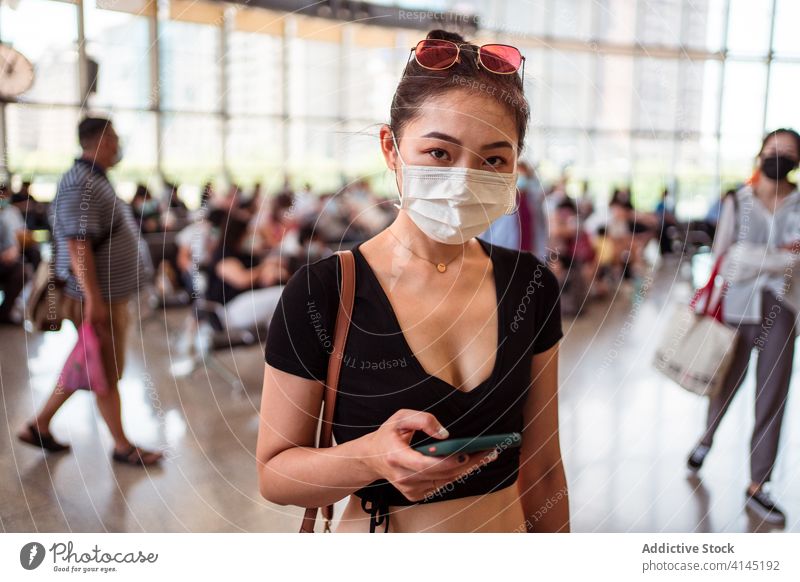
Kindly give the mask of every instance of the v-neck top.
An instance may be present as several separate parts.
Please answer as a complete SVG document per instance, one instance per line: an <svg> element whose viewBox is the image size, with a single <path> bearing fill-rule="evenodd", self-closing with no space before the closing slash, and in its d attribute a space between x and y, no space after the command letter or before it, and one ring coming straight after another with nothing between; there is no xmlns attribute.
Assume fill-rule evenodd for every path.
<svg viewBox="0 0 800 582"><path fill-rule="evenodd" d="M430 412L449 432L451 438L473 437L498 433L523 432L523 407L531 386L531 356L548 350L563 337L560 314L558 281L545 264L528 252L499 247L478 239L492 263L497 299L498 344L493 370L486 379L470 391L462 391L435 375L428 374L409 347L390 301L358 245L353 248L356 269L356 285L353 313L345 349L334 416L333 435L337 443L348 442L374 431L400 408ZM266 364L299 377L324 382L333 341L341 278L338 259L335 255L301 267L288 281L269 327L266 350ZM420 503L428 503L498 491L515 483L519 465L519 448L501 450L498 458ZM390 506L415 504L382 478L355 492L367 512L384 511ZM411 439L411 446L424 445L434 440L418 430Z"/></svg>

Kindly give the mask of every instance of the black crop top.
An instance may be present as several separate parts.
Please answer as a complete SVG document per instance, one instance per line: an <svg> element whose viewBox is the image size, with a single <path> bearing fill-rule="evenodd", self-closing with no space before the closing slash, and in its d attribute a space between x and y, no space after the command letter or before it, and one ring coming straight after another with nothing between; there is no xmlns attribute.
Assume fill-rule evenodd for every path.
<svg viewBox="0 0 800 582"><path fill-rule="evenodd" d="M375 430L401 407L430 412L449 430L450 438L469 437L496 433L523 432L523 406L531 384L531 357L550 348L562 337L558 281L549 269L531 254L500 247L478 239L492 261L498 301L498 347L494 368L487 380L468 392L460 391L446 381L426 373L409 348L389 301L371 267L359 250L360 243L353 249L356 268L356 289L352 320L345 349L335 410L333 434L337 443L345 443ZM270 366L294 375L324 382L332 341L341 278L338 257L332 256L302 267L288 282L272 320L267 338L266 361ZM502 449L498 458L419 503L428 503L498 491L515 483L519 465L519 448ZM362 508L371 514L370 532L382 523L388 531L388 507L415 504L383 478L355 492L362 500ZM425 444L434 440L418 430L410 445Z"/></svg>

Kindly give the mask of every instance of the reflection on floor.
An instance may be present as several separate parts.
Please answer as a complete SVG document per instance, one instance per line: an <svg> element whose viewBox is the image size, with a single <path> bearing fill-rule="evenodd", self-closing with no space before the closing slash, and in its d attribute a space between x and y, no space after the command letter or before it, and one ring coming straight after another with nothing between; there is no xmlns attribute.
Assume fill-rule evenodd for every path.
<svg viewBox="0 0 800 582"><path fill-rule="evenodd" d="M29 336L19 329L0 328L0 380L6 429L0 433L0 531L146 531L297 531L301 509L275 506L259 498L254 457L263 358L258 346L222 356L222 360L239 374L245 390L235 389L211 369L201 366L189 379L171 376L169 369L175 358L175 330L180 329L187 312L173 309L148 319L131 333L127 372L121 386L125 425L136 443L167 448L169 459L160 470L144 470L110 465L110 437L98 416L89 393L75 395L55 419L52 429L57 438L72 443L72 453L50 457L14 441L13 434L46 397L76 335L72 327L56 334ZM700 479L686 478L685 457L697 437L704 418L705 402L685 392L650 370L649 360L672 302L688 299L688 268L669 261L635 287L627 285L616 290L613 301L591 305L581 319L564 321L561 367L561 439L570 488L573 531L588 532L664 531L735 532L761 528L743 509L743 495L748 476L747 455L753 407L752 375L726 416ZM779 462L773 477L773 490L790 517L786 530L800 532L800 403L795 393L788 404Z"/></svg>

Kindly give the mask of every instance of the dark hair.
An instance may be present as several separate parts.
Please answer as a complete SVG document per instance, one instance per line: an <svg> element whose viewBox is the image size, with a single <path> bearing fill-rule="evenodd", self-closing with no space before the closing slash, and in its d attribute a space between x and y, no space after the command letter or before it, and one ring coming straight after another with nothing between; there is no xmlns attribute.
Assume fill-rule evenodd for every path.
<svg viewBox="0 0 800 582"><path fill-rule="evenodd" d="M287 209L291 208L294 202L294 198L292 194L285 192L280 192L273 199L270 212L272 220L276 222L278 221L282 212Z"/></svg>
<svg viewBox="0 0 800 582"><path fill-rule="evenodd" d="M764 149L768 141L774 136L781 134L785 135L789 135L795 142L797 149L798 153L800 153L800 134L793 129L789 128L779 128L774 130L767 133L764 137L762 141L761 147L758 154L760 156Z"/></svg>
<svg viewBox="0 0 800 582"><path fill-rule="evenodd" d="M242 241L247 233L249 225L247 221L228 215L226 221L221 225L222 229L217 248L220 257L237 254Z"/></svg>
<svg viewBox="0 0 800 582"><path fill-rule="evenodd" d="M145 185L141 184L137 184L133 199L142 198L149 198L150 194L148 189Z"/></svg>
<svg viewBox="0 0 800 582"><path fill-rule="evenodd" d="M419 114L419 108L429 99L453 90L475 90L491 87L492 91L485 94L493 96L513 113L518 133L518 150L522 150L530 113L521 78L518 73L506 75L493 73L478 65L477 60L478 46L466 42L460 34L441 30L432 30L425 38L430 39L447 40L461 45L462 58L450 67L443 70L430 70L420 66L413 57L406 66L392 101L390 113L390 125L398 140L404 126Z"/></svg>
<svg viewBox="0 0 800 582"><path fill-rule="evenodd" d="M86 147L92 140L102 135L108 126L112 123L110 119L101 117L86 117L78 124L78 136L79 142L82 147Z"/></svg>

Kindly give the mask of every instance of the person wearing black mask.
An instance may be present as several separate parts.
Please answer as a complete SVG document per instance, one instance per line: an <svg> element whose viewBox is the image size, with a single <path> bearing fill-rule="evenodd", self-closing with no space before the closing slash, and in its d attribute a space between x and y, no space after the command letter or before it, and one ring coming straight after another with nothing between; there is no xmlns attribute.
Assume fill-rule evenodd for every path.
<svg viewBox="0 0 800 582"><path fill-rule="evenodd" d="M766 135L758 156L758 169L751 183L725 199L712 249L715 257L725 255L720 271L727 285L723 306L724 323L739 330L731 366L719 392L710 398L705 431L688 460L688 467L695 472L701 468L721 420L746 376L752 350L758 352L755 379L755 418L750 451L750 484L745 495L746 505L761 521L780 526L785 524L785 516L764 487L770 480L777 456L779 440L792 373L796 335L800 334L800 281L794 282L793 274L800 266L800 191L787 177L798 165L800 158L800 135L792 129L778 129Z"/></svg>

